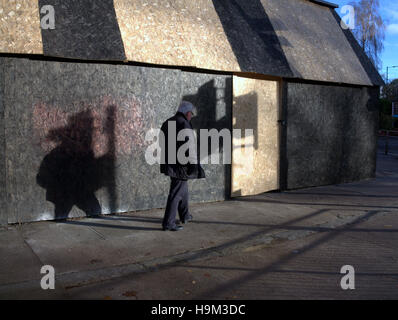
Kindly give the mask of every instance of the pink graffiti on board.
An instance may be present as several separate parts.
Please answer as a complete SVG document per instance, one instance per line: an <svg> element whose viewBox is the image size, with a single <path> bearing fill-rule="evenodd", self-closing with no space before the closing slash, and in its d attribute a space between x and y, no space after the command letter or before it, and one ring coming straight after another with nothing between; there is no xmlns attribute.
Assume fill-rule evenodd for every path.
<svg viewBox="0 0 398 320"><path fill-rule="evenodd" d="M63 106L40 102L33 104L33 125L35 141L45 152L49 152L59 145L61 140L68 140L76 144L75 150L87 148L91 148L95 156L99 157L110 152L117 154L131 154L146 147L145 132L150 129L154 115L150 100L142 101L133 96L119 97L104 96L86 101L76 101ZM85 144L89 140L89 147Z"/></svg>

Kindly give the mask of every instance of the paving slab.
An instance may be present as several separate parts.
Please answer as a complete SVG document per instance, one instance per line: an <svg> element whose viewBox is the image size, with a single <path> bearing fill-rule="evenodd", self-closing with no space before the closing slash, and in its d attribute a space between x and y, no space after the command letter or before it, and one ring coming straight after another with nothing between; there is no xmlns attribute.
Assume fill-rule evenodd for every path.
<svg viewBox="0 0 398 320"><path fill-rule="evenodd" d="M30 246L26 243L20 232L17 228L4 228L0 230L0 283L3 284L14 283L37 278L37 277L43 264L38 257L32 250Z"/></svg>

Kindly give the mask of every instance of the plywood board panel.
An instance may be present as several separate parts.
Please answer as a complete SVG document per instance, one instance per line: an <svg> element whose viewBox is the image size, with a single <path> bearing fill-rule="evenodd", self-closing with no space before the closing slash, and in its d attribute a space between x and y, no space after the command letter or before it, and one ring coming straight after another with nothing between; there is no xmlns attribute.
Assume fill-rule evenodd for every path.
<svg viewBox="0 0 398 320"><path fill-rule="evenodd" d="M333 9L303 0L261 0L281 45L290 67L296 77L313 80L348 83L372 85L368 75L346 37L339 23L333 15ZM369 74L376 72L373 67L368 69Z"/></svg>
<svg viewBox="0 0 398 320"><path fill-rule="evenodd" d="M54 9L55 18L54 29L42 28L42 34L43 50L45 55L50 56L81 59L102 60L111 60L122 61L126 59L124 49L114 8L113 0L83 0L78 1L50 0L38 0L40 8L51 5Z"/></svg>
<svg viewBox="0 0 398 320"><path fill-rule="evenodd" d="M286 145L289 164L287 170L287 189L294 189L353 182L375 177L376 163L378 120L378 103L379 89L361 88L298 83L287 83L287 140Z"/></svg>
<svg viewBox="0 0 398 320"><path fill-rule="evenodd" d="M127 58L129 60L151 63L162 64L192 66L210 69L225 70L240 70L239 65L232 50L222 25L211 0L186 1L182 0L160 0L156 1L138 0L113 0Z"/></svg>
<svg viewBox="0 0 398 320"><path fill-rule="evenodd" d="M0 182L6 182L0 185L0 224L33 221L70 217L79 217L99 211L98 202L102 214L132 211L165 207L171 180L159 172L159 164L150 165L146 160L147 149L153 142L145 140L146 133L153 129L158 129L164 121L174 115L182 99L192 101L199 110L191 121L196 129L202 128L231 129L232 76L193 73L166 69L96 63L82 63L34 60L25 58L1 57L0 66L5 71L0 73L0 96L0 128L0 149L5 147L6 159L0 159L6 166L0 162ZM203 166L207 177L190 185L190 202L222 201L230 190L229 180L230 174L223 164ZM7 212L4 205L6 191ZM3 122L2 110L5 114Z"/></svg>
<svg viewBox="0 0 398 320"><path fill-rule="evenodd" d="M5 157L5 135L4 102L3 104L4 96L4 59L0 57L0 226L7 224L8 214L7 210L6 189L6 173L5 166L6 162Z"/></svg>
<svg viewBox="0 0 398 320"><path fill-rule="evenodd" d="M0 0L0 52L9 53L17 53L40 54L44 53L43 52L40 25L40 19L38 1L30 0Z"/></svg>
<svg viewBox="0 0 398 320"><path fill-rule="evenodd" d="M234 76L233 81L233 130L253 129L253 136L247 136L241 134L242 139L234 135L233 139L232 166L232 196L242 196L259 194L265 192L278 189L279 162L278 127L278 81L273 81L253 79Z"/></svg>

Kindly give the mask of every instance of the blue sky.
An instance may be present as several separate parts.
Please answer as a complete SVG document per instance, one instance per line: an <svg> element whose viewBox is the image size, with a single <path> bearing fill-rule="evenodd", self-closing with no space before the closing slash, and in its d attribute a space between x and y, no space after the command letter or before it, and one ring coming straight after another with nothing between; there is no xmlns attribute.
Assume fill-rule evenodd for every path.
<svg viewBox="0 0 398 320"><path fill-rule="evenodd" d="M382 70L379 71L385 75L387 66L398 66L398 1L394 0L380 0L380 13L387 26L386 35L384 43L384 50L381 56L382 62ZM345 16L340 12L343 5L350 4L351 0L330 0L328 1L339 5L341 7L335 10L340 14L338 15ZM398 78L398 68L388 70L390 79ZM359 0L354 1L359 3Z"/></svg>

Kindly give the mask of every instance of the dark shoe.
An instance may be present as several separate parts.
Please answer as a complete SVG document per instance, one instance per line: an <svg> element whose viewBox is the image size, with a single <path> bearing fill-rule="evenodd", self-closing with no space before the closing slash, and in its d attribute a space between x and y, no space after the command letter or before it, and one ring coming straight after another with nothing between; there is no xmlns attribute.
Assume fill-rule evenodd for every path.
<svg viewBox="0 0 398 320"><path fill-rule="evenodd" d="M179 231L183 229L183 227L181 226L174 226L172 227L163 227L163 231Z"/></svg>
<svg viewBox="0 0 398 320"><path fill-rule="evenodd" d="M191 215L188 216L188 217L181 221L183 223L181 224L186 224L187 222L191 222L193 220L193 216Z"/></svg>

